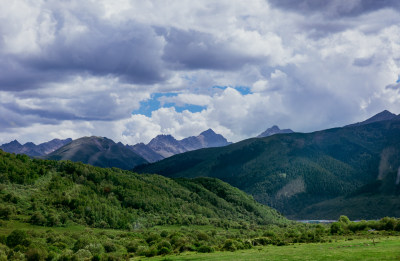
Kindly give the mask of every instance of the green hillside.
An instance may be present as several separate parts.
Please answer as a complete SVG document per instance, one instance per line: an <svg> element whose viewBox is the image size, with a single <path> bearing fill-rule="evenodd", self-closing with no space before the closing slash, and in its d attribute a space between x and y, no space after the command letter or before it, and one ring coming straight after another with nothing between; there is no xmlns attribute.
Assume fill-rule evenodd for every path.
<svg viewBox="0 0 400 261"><path fill-rule="evenodd" d="M320 205L308 209L307 215L302 211L306 208L318 203L336 198L350 195L365 185L384 179L391 173L396 173L400 165L400 121L398 117L390 121L375 122L371 124L332 129L306 134L297 133L276 135L264 138L256 138L243 141L221 148L204 149L174 156L153 164L136 167L135 171L142 173L155 173L170 177L216 177L254 196L257 201L272 206L291 218L301 218L317 216ZM325 218L338 218L340 214L345 214L339 208L335 208L335 213L330 213ZM371 213L380 213L378 209L370 208ZM352 218L367 218L360 213Z"/></svg>
<svg viewBox="0 0 400 261"><path fill-rule="evenodd" d="M84 137L76 140L43 157L43 158L51 160L70 160L76 162L81 162L83 163L101 167L115 167L128 170L136 166L147 162L146 160L120 143L116 143L113 141L104 137L97 137L93 136L91 137Z"/></svg>
<svg viewBox="0 0 400 261"><path fill-rule="evenodd" d="M156 175L139 175L131 172L118 169L106 169L68 161L50 161L31 159L27 156L5 153L0 150L0 219L13 219L44 226L64 226L74 224L103 228L135 229L160 225L213 225L219 227L234 227L239 228L253 224L279 224L289 222L273 209L255 202L252 197L222 181L213 178L183 179L171 179Z"/></svg>

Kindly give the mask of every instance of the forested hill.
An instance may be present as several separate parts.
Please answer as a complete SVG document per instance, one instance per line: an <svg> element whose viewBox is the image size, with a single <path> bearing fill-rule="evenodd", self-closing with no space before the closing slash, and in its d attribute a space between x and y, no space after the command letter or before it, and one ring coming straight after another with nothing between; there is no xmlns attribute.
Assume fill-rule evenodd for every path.
<svg viewBox="0 0 400 261"><path fill-rule="evenodd" d="M293 218L301 218L319 216L319 211L326 200L353 195L360 189L379 180L386 180L388 176L400 175L398 171L400 164L400 117L396 116L391 120L382 121L366 124L332 129L306 134L297 133L276 135L264 138L258 138L250 139L224 147L200 150L177 155L153 164L138 167L134 170L141 173L156 173L169 177L194 177L205 176L219 178L253 195L256 200L276 208L281 212ZM386 205L385 209L372 207L384 205L379 203L363 206L364 212L352 217L357 218L369 218L392 213L390 209L399 208L391 204ZM338 206L328 213L323 218L337 218L341 214L348 214L339 205L331 202L330 207ZM354 214L359 204L367 204L367 201L359 200L353 207ZM392 181L391 186L395 187L399 186L399 182ZM379 190L374 195L383 195ZM307 207L307 212L300 212ZM390 190L397 191L397 187ZM311 207L317 203L316 207Z"/></svg>
<svg viewBox="0 0 400 261"><path fill-rule="evenodd" d="M95 167L69 161L55 161L32 159L25 155L17 155L6 153L0 150L0 219L16 219L29 222L36 225L61 226L73 223L81 224L93 227L128 228L132 229L156 225L173 224L188 225L192 224L203 225L211 224L224 227L243 227L253 224L281 224L289 221L276 211L268 207L255 202L252 197L222 181L213 178L183 179L171 179L156 175L141 175L114 168L110 169Z"/></svg>

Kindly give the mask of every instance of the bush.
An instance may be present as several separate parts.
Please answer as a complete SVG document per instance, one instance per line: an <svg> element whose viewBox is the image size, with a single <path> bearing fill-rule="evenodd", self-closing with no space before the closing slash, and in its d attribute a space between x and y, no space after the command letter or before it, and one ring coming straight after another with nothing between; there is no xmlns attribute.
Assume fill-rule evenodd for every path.
<svg viewBox="0 0 400 261"><path fill-rule="evenodd" d="M237 249L235 245L235 242L231 239L227 239L224 244L222 248L225 250L230 251L235 251Z"/></svg>
<svg viewBox="0 0 400 261"><path fill-rule="evenodd" d="M81 249L83 249L89 244L88 240L83 238L79 238L75 243L72 249L75 253L76 252Z"/></svg>
<svg viewBox="0 0 400 261"><path fill-rule="evenodd" d="M144 253L146 257L152 257L157 255L158 253L157 249L153 246L153 247L148 248L146 252Z"/></svg>
<svg viewBox="0 0 400 261"><path fill-rule="evenodd" d="M29 261L34 261L47 260L48 255L46 250L38 248L30 248L25 254L26 259Z"/></svg>
<svg viewBox="0 0 400 261"><path fill-rule="evenodd" d="M27 235L25 231L19 230L14 230L7 236L6 241L6 245L11 248L13 248L17 246L18 245L29 246L30 242L27 238Z"/></svg>
<svg viewBox="0 0 400 261"><path fill-rule="evenodd" d="M106 242L106 244L105 242L103 246L104 248L104 249L107 253L114 252L117 250L115 245L111 242Z"/></svg>
<svg viewBox="0 0 400 261"><path fill-rule="evenodd" d="M0 206L0 219L8 220L13 213L13 209L11 207L7 206Z"/></svg>
<svg viewBox="0 0 400 261"><path fill-rule="evenodd" d="M77 251L74 256L79 260L86 260L92 257L92 255L90 251L85 249L81 249Z"/></svg>
<svg viewBox="0 0 400 261"><path fill-rule="evenodd" d="M341 223L337 222L335 222L331 224L330 231L331 234L342 234L343 230Z"/></svg>
<svg viewBox="0 0 400 261"><path fill-rule="evenodd" d="M129 242L126 246L127 252L130 253L135 253L138 249L138 243L134 241Z"/></svg>
<svg viewBox="0 0 400 261"><path fill-rule="evenodd" d="M162 247L158 252L158 255L165 255L170 253L172 251L170 249L166 247Z"/></svg>
<svg viewBox="0 0 400 261"><path fill-rule="evenodd" d="M34 213L31 217L29 222L34 225L44 226L46 224L47 220L40 212L34 212Z"/></svg>
<svg viewBox="0 0 400 261"><path fill-rule="evenodd" d="M214 252L214 249L212 247L203 245L201 246L197 249L198 252L203 253L209 253Z"/></svg>

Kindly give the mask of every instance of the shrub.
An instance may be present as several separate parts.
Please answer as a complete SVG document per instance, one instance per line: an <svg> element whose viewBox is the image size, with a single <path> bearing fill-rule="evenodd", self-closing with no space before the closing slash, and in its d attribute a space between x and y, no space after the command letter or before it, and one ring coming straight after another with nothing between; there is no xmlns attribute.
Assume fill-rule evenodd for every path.
<svg viewBox="0 0 400 261"><path fill-rule="evenodd" d="M25 254L26 259L29 261L36 261L47 260L48 255L46 250L39 248L30 248Z"/></svg>
<svg viewBox="0 0 400 261"><path fill-rule="evenodd" d="M160 236L164 238L168 236L168 232L164 230L160 233Z"/></svg>
<svg viewBox="0 0 400 261"><path fill-rule="evenodd" d="M163 248L164 247L170 249L172 248L171 244L167 241L165 240L161 242L160 242L157 247L159 249Z"/></svg>
<svg viewBox="0 0 400 261"><path fill-rule="evenodd" d="M138 243L134 241L129 242L126 246L127 252L130 253L135 253L138 249Z"/></svg>
<svg viewBox="0 0 400 261"><path fill-rule="evenodd" d="M18 245L29 246L30 242L27 238L27 235L25 231L19 230L14 230L7 236L6 241L6 245L11 248L13 248L17 246Z"/></svg>
<svg viewBox="0 0 400 261"><path fill-rule="evenodd" d="M79 238L75 243L72 249L75 253L76 252L81 249L83 249L89 244L88 240L83 238Z"/></svg>
<svg viewBox="0 0 400 261"><path fill-rule="evenodd" d="M106 244L105 242L103 246L104 248L104 249L107 253L114 252L117 250L115 245L111 242L106 242Z"/></svg>
<svg viewBox="0 0 400 261"><path fill-rule="evenodd" d="M230 251L235 251L237 249L235 245L235 242L231 239L227 239L224 244L222 248L225 250Z"/></svg>
<svg viewBox="0 0 400 261"><path fill-rule="evenodd" d="M44 226L46 224L47 220L40 212L34 212L32 216L31 217L29 222L34 225Z"/></svg>
<svg viewBox="0 0 400 261"><path fill-rule="evenodd" d="M158 252L157 249L157 247L156 249L153 245L153 247L148 248L146 252L145 251L145 256L147 257L151 257L156 256Z"/></svg>
<svg viewBox="0 0 400 261"><path fill-rule="evenodd" d="M86 260L92 257L92 255L90 251L85 249L81 249L77 251L74 256L79 260Z"/></svg>
<svg viewBox="0 0 400 261"><path fill-rule="evenodd" d="M338 221L341 223L348 225L350 223L350 219L346 216L344 215L342 215L340 216Z"/></svg>
<svg viewBox="0 0 400 261"><path fill-rule="evenodd" d="M13 209L11 207L7 206L0 206L0 219L8 220L13 213Z"/></svg>
<svg viewBox="0 0 400 261"><path fill-rule="evenodd" d="M166 247L162 247L162 248L158 250L158 255L165 255L170 253L171 251L170 249Z"/></svg>
<svg viewBox="0 0 400 261"><path fill-rule="evenodd" d="M331 234L340 234L344 231L343 230L341 223L337 222L335 222L331 224L330 231Z"/></svg>
<svg viewBox="0 0 400 261"><path fill-rule="evenodd" d="M197 250L198 252L203 253L209 253L214 252L214 249L212 247L204 245L200 246Z"/></svg>

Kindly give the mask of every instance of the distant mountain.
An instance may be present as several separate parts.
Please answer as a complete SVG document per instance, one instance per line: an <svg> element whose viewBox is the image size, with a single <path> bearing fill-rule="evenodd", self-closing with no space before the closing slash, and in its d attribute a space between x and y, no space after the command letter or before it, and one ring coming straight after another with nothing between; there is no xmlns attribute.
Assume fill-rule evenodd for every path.
<svg viewBox="0 0 400 261"><path fill-rule="evenodd" d="M180 140L176 140L173 136L169 135L159 135L151 140L147 145L141 144L137 144L133 146L128 146L132 149L137 153L148 160L150 162L154 162L159 160L165 158L178 154L189 151L196 150L204 148L217 147L225 146L231 144L221 135L215 133L212 129L208 129L197 136L193 136ZM157 154L162 157L157 157Z"/></svg>
<svg viewBox="0 0 400 261"><path fill-rule="evenodd" d="M73 140L69 138L62 140L58 139L54 139L50 141L36 145L32 142L28 142L23 145L22 145L16 140L6 144L3 144L0 148L1 149L6 152L18 154L25 154L32 157L36 157L45 155L52 152L65 145L71 142Z"/></svg>
<svg viewBox="0 0 400 261"><path fill-rule="evenodd" d="M398 117L397 115L392 113L387 110L385 110L381 112L366 120L365 121L352 124L346 126L344 127L357 126L369 124L375 122L390 120L395 119L393 118Z"/></svg>
<svg viewBox="0 0 400 261"><path fill-rule="evenodd" d="M269 128L265 131L256 137L258 137L258 138L271 136L277 134L284 134L291 133L295 132L290 129L282 129L282 130L276 125L275 125L270 128Z"/></svg>
<svg viewBox="0 0 400 261"><path fill-rule="evenodd" d="M336 128L310 133L292 133L249 139L223 147L205 149L188 152L171 157L150 165L137 167L135 171L142 173L155 173L169 177L213 177L218 178L252 195L257 201L272 206L290 218L297 219L317 217L322 218L336 219L342 214L358 219L367 218L378 218L390 213L397 214L391 210L397 209L400 196L396 191L400 191L400 174L398 170L400 166L400 117L396 116L390 120L384 120L341 128ZM392 184L392 186L381 186L375 192L373 202L368 207L368 197L356 191L372 189L376 181L386 181L381 184ZM380 204L379 198L383 199L390 196L390 200ZM333 202L340 202L342 200L342 204L334 208ZM388 195L385 191L392 191ZM325 211L321 212L322 207Z"/></svg>
<svg viewBox="0 0 400 261"><path fill-rule="evenodd" d="M147 145L148 147L165 158L169 157L176 154L182 153L187 151L186 148L181 145L173 136L169 135L158 135L150 141Z"/></svg>
<svg viewBox="0 0 400 261"><path fill-rule="evenodd" d="M94 136L90 137L85 137L75 140L70 143L47 155L43 158L53 160L70 160L76 162L81 162L92 165L102 167L115 167L123 169L131 169L138 165L148 163L145 159L126 147L121 143L116 143L109 139L102 137L97 137Z"/></svg>
<svg viewBox="0 0 400 261"><path fill-rule="evenodd" d="M219 134L216 134L212 129L208 129L197 136L192 136L179 141L182 146L188 151L197 150L197 149L214 147L218 147L225 146L230 144L232 143L228 142L226 138Z"/></svg>
<svg viewBox="0 0 400 261"><path fill-rule="evenodd" d="M164 159L164 157L159 154L143 143L137 143L139 144L131 145L126 145L127 148L131 149L131 150L145 159L149 162L151 163Z"/></svg>

